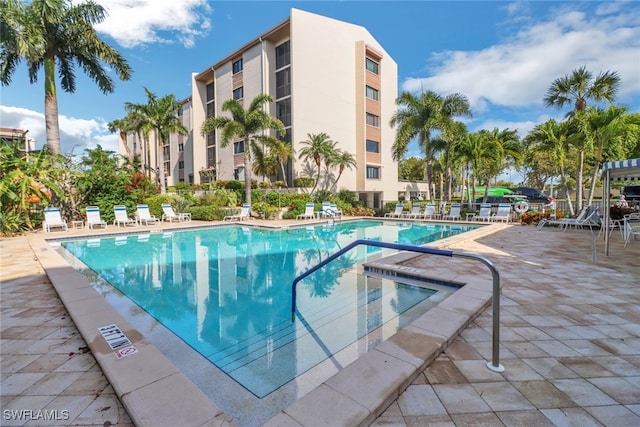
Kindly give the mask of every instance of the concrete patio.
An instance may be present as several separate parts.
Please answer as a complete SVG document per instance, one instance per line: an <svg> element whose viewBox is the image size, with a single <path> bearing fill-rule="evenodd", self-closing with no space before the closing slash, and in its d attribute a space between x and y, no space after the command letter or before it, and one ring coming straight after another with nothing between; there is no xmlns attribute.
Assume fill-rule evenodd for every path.
<svg viewBox="0 0 640 427"><path fill-rule="evenodd" d="M518 426L523 425L616 425L640 425L640 243L633 240L625 249L618 231L611 233L610 256L604 257L602 237L593 239L589 230L536 230L533 226L499 226L491 233L439 242L439 247L482 254L496 265L502 277L500 362L506 370L499 374L485 367L491 356L492 310L479 303L478 312L469 312L461 334L449 336L432 334L437 343L425 358L430 362L425 369L407 376L408 382L374 405L366 403L373 391L358 381L373 374L350 369L356 375L329 380L266 423L270 425L345 425L368 424L383 426L454 425ZM72 321L58 295L72 307L74 288L54 290L41 265L53 262L31 248L30 242L83 233L79 230L0 240L1 260L1 389L2 425L135 425L159 425L149 422L158 405L182 407L184 402L167 402L155 395L135 395L139 388L114 377L109 383L97 361L110 363L95 341L83 339L102 319L93 320L88 327ZM180 411L164 425L228 425L234 423L215 407L197 399L199 411ZM428 271L434 269L432 258L410 256L400 262L404 266ZM376 357L403 358L387 345L376 352ZM190 390L178 371L161 379L175 381ZM406 351L420 342L401 343L399 338L396 343ZM57 420L34 419L45 410ZM141 339L140 351L152 351L150 344ZM425 334L429 327L424 325L418 333ZM592 245L596 242L595 263ZM467 275L483 270L470 269ZM268 220L270 226L282 223ZM486 293L477 299L486 301Z"/></svg>

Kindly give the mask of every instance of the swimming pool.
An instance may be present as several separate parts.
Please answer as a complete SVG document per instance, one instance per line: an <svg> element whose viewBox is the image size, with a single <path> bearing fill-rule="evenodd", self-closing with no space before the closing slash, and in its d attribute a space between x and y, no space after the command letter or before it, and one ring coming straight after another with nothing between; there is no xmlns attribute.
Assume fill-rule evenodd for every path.
<svg viewBox="0 0 640 427"><path fill-rule="evenodd" d="M436 294L434 290L382 278L363 275L358 263L382 254L381 248L360 247L342 257L300 282L298 294L298 316L293 324L290 319L291 283L295 277L356 239L372 239L405 244L422 244L470 230L475 226L427 224L387 221L364 220L277 230L233 225L178 232L115 236L62 242L65 249L169 329L195 350L260 399L328 358L333 361L336 353L371 333L386 330L384 335L372 335L360 351L365 352L411 319L399 316L411 311Z"/></svg>

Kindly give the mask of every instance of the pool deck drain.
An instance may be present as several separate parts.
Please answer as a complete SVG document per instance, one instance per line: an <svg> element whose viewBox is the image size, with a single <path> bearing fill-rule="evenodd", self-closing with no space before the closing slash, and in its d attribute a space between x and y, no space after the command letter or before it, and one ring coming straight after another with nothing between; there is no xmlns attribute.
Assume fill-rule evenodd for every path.
<svg viewBox="0 0 640 427"><path fill-rule="evenodd" d="M505 338L506 356L510 363L504 375L482 371L474 373L466 371L471 364L456 364L463 374L484 378L479 384L473 383L475 390L484 390L484 399L490 406L489 410L478 408L483 420L532 419L548 422L558 416L558 405L549 409L515 379L509 379L510 371L521 371L512 364L523 359L535 367L531 361L543 356L575 367L564 381L549 378L539 367L537 376L530 372L529 377L563 392L565 407L577 409L564 413L573 418L578 409L583 420L618 420L618 424L637 425L640 390L633 379L640 375L640 347L637 326L640 315L637 310L628 310L638 306L637 292L627 284L639 282L637 241L624 249L619 245L613 246L617 271L607 265L590 263L589 245L585 245L588 232L559 233L553 230L536 231L523 227L529 239L525 243L513 228L505 235L510 238L502 242L496 235L488 236L493 248L490 256L503 262L507 271L506 280L513 288L508 294L505 324L509 332ZM444 417L461 423L465 418L464 411L456 410L442 387L427 385L422 370L461 330L481 331L487 315L470 324L471 318L486 306L485 296L490 299L489 280L480 289L464 286L471 291L465 298L466 302L453 304L450 297L427 314L439 311L441 315L434 318L421 318L300 399L269 421L266 425L352 425L382 422L418 416L435 420ZM233 422L227 417L160 353L124 321L112 321L120 315L104 313L111 307L69 267L43 246L44 234L30 235L33 248L83 336L136 425L229 425ZM569 320L581 318L575 328L563 331L565 337L573 330L576 351L565 353L575 359L585 354L587 341L600 341L601 355L618 364L605 374L593 375L555 353L552 348L531 340L547 352L517 355L515 343L530 342L525 335L513 336L514 316L519 316L520 327L531 333L535 330L560 333L559 328L568 326ZM116 322L140 350L141 354L117 360L96 328ZM606 294L600 297L590 292L591 308L582 300L568 294L576 291L564 276L568 261L581 268L581 286L589 291L599 287L607 289ZM571 378L586 378L611 397L581 404L569 387L583 387ZM411 405L411 396L427 390L438 391L439 400L447 407L442 410L421 412ZM503 388L505 380L516 387L506 395L514 399L516 389L528 396L528 401L510 405L518 409L514 413L491 398L494 388ZM558 312L565 311L564 323L546 326L538 321L543 308L550 305ZM459 244L471 251L487 249L469 239L465 242L450 241L447 246L452 248ZM617 291L600 282L608 277L620 282ZM465 333L455 341L473 346L476 341ZM591 337L579 337L588 330L576 328L586 322L592 323ZM560 302L539 299L550 288ZM568 309L575 303L586 308L581 316ZM528 260L509 254L511 248L530 255ZM453 319L435 332L434 324L443 323L443 314ZM543 306L524 310L531 299ZM465 272L474 282L480 277L476 272ZM418 266L418 260L407 257L404 262ZM624 335L626 344L624 348L616 338ZM534 278L532 272L539 268L546 269ZM557 277L558 287L551 284L550 277ZM11 376L3 371L3 383ZM541 264L543 259L558 267ZM446 351L451 358L458 350ZM620 371L625 363L627 375ZM3 394L3 409L8 406ZM381 384L371 388L371 382Z"/></svg>

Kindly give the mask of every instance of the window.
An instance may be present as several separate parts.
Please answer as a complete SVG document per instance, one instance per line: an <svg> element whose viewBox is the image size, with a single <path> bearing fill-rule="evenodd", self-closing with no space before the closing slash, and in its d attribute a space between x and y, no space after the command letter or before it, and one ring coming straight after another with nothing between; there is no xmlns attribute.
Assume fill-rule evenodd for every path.
<svg viewBox="0 0 640 427"><path fill-rule="evenodd" d="M182 107L180 107L178 111L178 116L181 117L182 117L184 112Z"/></svg>
<svg viewBox="0 0 640 427"><path fill-rule="evenodd" d="M375 74L379 74L379 64L369 58L366 58L366 69L371 72Z"/></svg>
<svg viewBox="0 0 640 427"><path fill-rule="evenodd" d="M207 113L207 118L214 116L215 112L215 103L213 102L211 102L206 105L207 110L206 115Z"/></svg>
<svg viewBox="0 0 640 427"><path fill-rule="evenodd" d="M242 71L243 69L243 60L241 59L238 60L232 63L232 70L233 74L236 74Z"/></svg>
<svg viewBox="0 0 640 427"><path fill-rule="evenodd" d="M239 100L243 98L243 88L242 86L233 90L233 99L235 100Z"/></svg>
<svg viewBox="0 0 640 427"><path fill-rule="evenodd" d="M276 69L279 69L288 65L290 65L290 42L288 41L280 45L275 48L276 58Z"/></svg>
<svg viewBox="0 0 640 427"><path fill-rule="evenodd" d="M212 82L206 85L206 101L212 101L214 98L214 83Z"/></svg>
<svg viewBox="0 0 640 427"><path fill-rule="evenodd" d="M366 86L366 97L373 100L378 101L379 99L379 91L376 89L369 86Z"/></svg>
<svg viewBox="0 0 640 427"><path fill-rule="evenodd" d="M367 166L366 169L366 178L369 179L380 179L380 167L371 166Z"/></svg>
<svg viewBox="0 0 640 427"><path fill-rule="evenodd" d="M370 140L366 140L366 151L368 152L375 153L379 153L379 147L380 143L376 141Z"/></svg>
<svg viewBox="0 0 640 427"><path fill-rule="evenodd" d="M184 169L184 161L179 161L178 164L178 169Z"/></svg>
<svg viewBox="0 0 640 427"><path fill-rule="evenodd" d="M244 141L236 141L238 142L234 142L234 154L240 154L245 152Z"/></svg>
<svg viewBox="0 0 640 427"><path fill-rule="evenodd" d="M366 113L366 124L370 126L379 127L379 116L370 113Z"/></svg>
<svg viewBox="0 0 640 427"><path fill-rule="evenodd" d="M276 117L283 123L285 127L291 126L291 102L290 98L284 100L276 102Z"/></svg>
<svg viewBox="0 0 640 427"><path fill-rule="evenodd" d="M216 162L216 151L215 147L211 146L210 146L208 147L207 148L207 168L212 168L215 166Z"/></svg>
<svg viewBox="0 0 640 427"><path fill-rule="evenodd" d="M290 86L291 82L291 67L278 71L276 74L276 99L277 99L291 95L291 90Z"/></svg>
<svg viewBox="0 0 640 427"><path fill-rule="evenodd" d="M179 152L183 152L184 150L184 143L179 143L178 146L178 150Z"/></svg>
<svg viewBox="0 0 640 427"><path fill-rule="evenodd" d="M235 171L233 173L235 181L236 180L244 180L245 176L244 171L244 167L239 167L233 170Z"/></svg>

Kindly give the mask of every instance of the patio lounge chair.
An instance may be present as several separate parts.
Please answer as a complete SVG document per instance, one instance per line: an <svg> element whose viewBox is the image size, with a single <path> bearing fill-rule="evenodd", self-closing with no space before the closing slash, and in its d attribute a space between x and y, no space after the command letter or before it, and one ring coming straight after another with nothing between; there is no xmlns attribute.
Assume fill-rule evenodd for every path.
<svg viewBox="0 0 640 427"><path fill-rule="evenodd" d="M167 203L162 204L163 213L162 218L163 221L166 220L170 222L176 220L180 222L185 221L191 221L191 213L176 213L171 205Z"/></svg>
<svg viewBox="0 0 640 427"><path fill-rule="evenodd" d="M436 207L435 203L428 203L425 207L424 214L423 212L422 218L425 219L432 219L436 218L440 216L440 214L436 213Z"/></svg>
<svg viewBox="0 0 640 427"><path fill-rule="evenodd" d="M107 223L101 219L100 210L98 206L88 206L86 209L86 225L87 229L92 229L96 226L100 227L105 228L107 227Z"/></svg>
<svg viewBox="0 0 640 427"><path fill-rule="evenodd" d="M586 212L587 212L583 219L562 219L561 222L560 227L565 231L570 228L579 229L577 228L589 227L590 231L595 226L601 226L601 219L598 207L589 207Z"/></svg>
<svg viewBox="0 0 640 427"><path fill-rule="evenodd" d="M159 224L160 220L156 217L150 213L149 206L145 204L141 204L137 206L135 217L137 218L137 220L139 225L142 225L143 223L148 226L150 224Z"/></svg>
<svg viewBox="0 0 640 427"><path fill-rule="evenodd" d="M126 228L126 226L137 226L137 222L132 218L128 217L127 213L126 206L122 205L115 205L114 208L115 219L114 220L114 225L120 226L121 225Z"/></svg>
<svg viewBox="0 0 640 427"><path fill-rule="evenodd" d="M305 212L296 216L296 220L303 219L314 219L315 217L314 207L315 207L314 203L307 203L305 206Z"/></svg>
<svg viewBox="0 0 640 427"><path fill-rule="evenodd" d="M402 203L397 203L395 207L395 210L392 212L385 213L385 217L392 218L399 218L402 216L404 207Z"/></svg>
<svg viewBox="0 0 640 427"><path fill-rule="evenodd" d="M512 207L510 203L505 203L503 204L499 204L498 207L496 214L490 217L491 222L492 221L498 221L509 222L511 214Z"/></svg>
<svg viewBox="0 0 640 427"><path fill-rule="evenodd" d="M462 219L461 218L461 214L460 212L461 208L461 204L457 203L451 204L451 208L448 214L443 215L442 219L458 220Z"/></svg>
<svg viewBox="0 0 640 427"><path fill-rule="evenodd" d="M479 213L477 214L468 214L467 216L467 220L478 221L489 221L491 218L491 211L492 207L491 204L481 204L480 206Z"/></svg>
<svg viewBox="0 0 640 427"><path fill-rule="evenodd" d="M242 206L240 213L226 216L223 219L223 221L228 221L226 220L232 221L236 220L241 221L245 219L250 219L250 205L246 204Z"/></svg>
<svg viewBox="0 0 640 427"><path fill-rule="evenodd" d="M66 231L68 231L68 226L66 222L62 219L60 209L58 208L48 208L44 210L45 217L43 223L43 228L45 232L51 232L51 228L62 228Z"/></svg>
<svg viewBox="0 0 640 427"><path fill-rule="evenodd" d="M412 207L411 211L407 212L403 212L402 217L404 218L413 219L417 219L421 214L420 209L421 211L421 205L419 204L413 204Z"/></svg>
<svg viewBox="0 0 640 427"><path fill-rule="evenodd" d="M558 225L560 230L575 222L579 222L583 221L589 215L593 209L591 206L584 206L581 210L576 218L564 218L557 220L545 219L539 222L537 226L538 230L542 229L546 225Z"/></svg>

